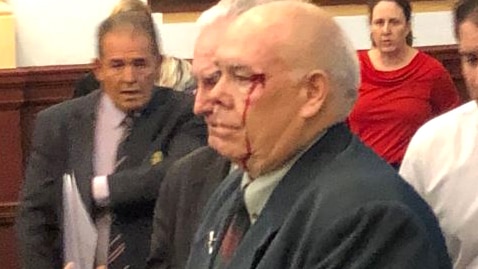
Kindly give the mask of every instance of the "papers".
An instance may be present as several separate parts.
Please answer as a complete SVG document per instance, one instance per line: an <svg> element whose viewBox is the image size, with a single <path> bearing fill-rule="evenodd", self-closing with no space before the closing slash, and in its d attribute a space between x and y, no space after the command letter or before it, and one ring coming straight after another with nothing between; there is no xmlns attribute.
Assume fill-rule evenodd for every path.
<svg viewBox="0 0 478 269"><path fill-rule="evenodd" d="M63 177L63 212L64 228L63 232L65 264L73 262L76 269L89 269L94 267L97 239L98 237L96 228L85 207L77 187L76 180L74 175L65 174Z"/></svg>

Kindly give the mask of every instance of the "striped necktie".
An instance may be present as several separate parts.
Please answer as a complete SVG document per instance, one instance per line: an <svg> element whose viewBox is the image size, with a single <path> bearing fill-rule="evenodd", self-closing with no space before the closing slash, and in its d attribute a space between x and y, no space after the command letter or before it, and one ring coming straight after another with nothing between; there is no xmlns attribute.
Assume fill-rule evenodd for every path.
<svg viewBox="0 0 478 269"><path fill-rule="evenodd" d="M112 222L110 228L110 235L108 255L108 269L120 269L129 268L127 258L124 254L126 250L126 244L123 235L119 229L118 225L115 221L115 217L114 212L111 212L112 218ZM133 113L128 113L120 124L123 130L117 149L115 169L116 170L126 161L127 157L127 151L126 146L128 142L134 123L134 119L135 117Z"/></svg>
<svg viewBox="0 0 478 269"><path fill-rule="evenodd" d="M116 161L115 166L115 170L123 163L124 163L127 158L127 153L126 146L129 139L128 139L130 135L133 128L134 122L134 115L130 113L128 114L127 114L123 120L120 125L122 127L123 131L119 143L117 147Z"/></svg>

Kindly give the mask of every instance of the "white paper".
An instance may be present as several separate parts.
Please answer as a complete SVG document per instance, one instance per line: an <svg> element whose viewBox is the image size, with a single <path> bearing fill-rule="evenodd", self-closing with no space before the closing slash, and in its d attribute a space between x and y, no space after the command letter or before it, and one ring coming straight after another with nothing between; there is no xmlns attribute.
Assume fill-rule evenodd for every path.
<svg viewBox="0 0 478 269"><path fill-rule="evenodd" d="M96 251L97 237L98 237L96 228L86 209L79 193L74 175L66 174L63 177L63 209L64 231L63 237L64 243L64 250L65 264L73 262L76 269L87 269L94 268L95 255Z"/></svg>

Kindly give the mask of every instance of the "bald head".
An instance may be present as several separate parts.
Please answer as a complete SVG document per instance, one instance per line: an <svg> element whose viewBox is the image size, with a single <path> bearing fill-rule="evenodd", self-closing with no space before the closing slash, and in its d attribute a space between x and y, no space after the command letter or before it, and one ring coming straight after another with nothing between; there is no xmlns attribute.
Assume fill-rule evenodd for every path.
<svg viewBox="0 0 478 269"><path fill-rule="evenodd" d="M257 6L243 13L232 23L227 32L226 38L234 43L244 41L246 50L258 50L251 51L251 55L261 55L273 62L280 62L295 70L302 71L310 71L316 69L323 70L328 77L331 88L329 102L333 104L337 121L343 120L349 112L355 101L359 84L359 67L355 50L339 26L328 13L314 5L295 1L277 1ZM269 59L276 56L276 59Z"/></svg>
<svg viewBox="0 0 478 269"><path fill-rule="evenodd" d="M243 13L231 22L220 40L213 59L216 67L215 84L207 93L199 90L196 98L195 113L204 115L209 128L209 144L223 155L238 163L254 177L278 168L298 152L315 140L319 133L346 117L354 102L358 84L359 70L355 52L339 27L329 15L321 9L313 5L295 1L276 1L257 6Z"/></svg>

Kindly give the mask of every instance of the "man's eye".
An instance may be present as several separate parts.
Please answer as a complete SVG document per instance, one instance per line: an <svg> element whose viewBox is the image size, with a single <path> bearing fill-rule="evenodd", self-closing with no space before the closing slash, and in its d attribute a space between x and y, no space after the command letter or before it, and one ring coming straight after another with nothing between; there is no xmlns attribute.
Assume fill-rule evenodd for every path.
<svg viewBox="0 0 478 269"><path fill-rule="evenodd" d="M212 87L216 85L220 78L221 74L219 71L217 71L212 74L201 79L201 83L206 87Z"/></svg>
<svg viewBox="0 0 478 269"><path fill-rule="evenodd" d="M147 64L145 60L137 60L133 61L133 63L134 67L138 67L143 68L147 66Z"/></svg>
<svg viewBox="0 0 478 269"><path fill-rule="evenodd" d="M239 75L235 75L234 78L239 81L250 81L251 79L251 77L249 76Z"/></svg>
<svg viewBox="0 0 478 269"><path fill-rule="evenodd" d="M204 78L206 79L202 79L204 80L202 81L205 86L213 86L217 83L217 79L215 78Z"/></svg>
<svg viewBox="0 0 478 269"><path fill-rule="evenodd" d="M124 65L123 63L115 62L113 63L111 63L110 67L114 69L118 69L123 67Z"/></svg>

